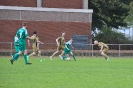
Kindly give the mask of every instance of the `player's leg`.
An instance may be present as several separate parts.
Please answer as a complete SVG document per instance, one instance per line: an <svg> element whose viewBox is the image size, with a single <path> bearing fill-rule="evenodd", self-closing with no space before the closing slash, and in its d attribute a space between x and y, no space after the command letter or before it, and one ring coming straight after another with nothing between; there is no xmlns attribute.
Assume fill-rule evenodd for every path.
<svg viewBox="0 0 133 88"><path fill-rule="evenodd" d="M29 63L27 59L27 50L24 50L24 56L25 64L29 64L29 65L33 63Z"/></svg>
<svg viewBox="0 0 133 88"><path fill-rule="evenodd" d="M75 61L76 61L75 55L74 55L72 51L70 51L70 53Z"/></svg>
<svg viewBox="0 0 133 88"><path fill-rule="evenodd" d="M29 55L27 56L27 60L29 60L29 57L34 56L37 52L37 47L36 46L32 46L33 52Z"/></svg>
<svg viewBox="0 0 133 88"><path fill-rule="evenodd" d="M108 62L109 58L106 54L108 50L109 49L104 48L102 52L101 53L101 54Z"/></svg>
<svg viewBox="0 0 133 88"><path fill-rule="evenodd" d="M65 53L63 57L63 59L64 61L67 57L69 53L69 49L68 51L65 47L64 49L64 53Z"/></svg>
<svg viewBox="0 0 133 88"><path fill-rule="evenodd" d="M18 45L14 45L15 53L19 53L19 46ZM12 57L13 58L15 54L13 54Z"/></svg>
<svg viewBox="0 0 133 88"><path fill-rule="evenodd" d="M103 51L107 56L108 49L108 48ZM108 55L106 59L108 62L110 59L110 57Z"/></svg>
<svg viewBox="0 0 133 88"><path fill-rule="evenodd" d="M64 46L60 46L60 50L62 50L61 54L59 56L63 61L63 56L65 52L64 50Z"/></svg>
<svg viewBox="0 0 133 88"><path fill-rule="evenodd" d="M64 52L64 46L60 46L60 50L62 50L62 54L61 52L60 56L63 56Z"/></svg>
<svg viewBox="0 0 133 88"><path fill-rule="evenodd" d="M60 46L58 46L56 52L54 52L52 56L50 56L51 61L53 57L59 52L60 48Z"/></svg>
<svg viewBox="0 0 133 88"><path fill-rule="evenodd" d="M20 50L19 52L14 54L13 58L10 60L10 61L12 65L14 61L17 60L22 53Z"/></svg>
<svg viewBox="0 0 133 88"><path fill-rule="evenodd" d="M68 57L70 56L67 54L66 53L63 57L63 61L64 60Z"/></svg>
<svg viewBox="0 0 133 88"><path fill-rule="evenodd" d="M64 58L62 57L64 53L64 50L62 50L62 53L58 56L62 59Z"/></svg>
<svg viewBox="0 0 133 88"><path fill-rule="evenodd" d="M29 64L29 65L33 63L29 63L27 59L27 53L26 44L22 44L22 49L24 52L24 56L25 64Z"/></svg>
<svg viewBox="0 0 133 88"><path fill-rule="evenodd" d="M56 52L55 51L51 57L53 58L59 51L58 49Z"/></svg>
<svg viewBox="0 0 133 88"><path fill-rule="evenodd" d="M17 51L13 56L11 60L10 61L12 65L14 61L17 60L22 53L22 46L20 44L17 48L15 47L14 47L16 51L17 49Z"/></svg>
<svg viewBox="0 0 133 88"><path fill-rule="evenodd" d="M63 61L64 50L62 50L62 52L59 56Z"/></svg>
<svg viewBox="0 0 133 88"><path fill-rule="evenodd" d="M41 52L38 48L38 57L40 58L40 62L44 61L43 60L41 54Z"/></svg>
<svg viewBox="0 0 133 88"><path fill-rule="evenodd" d="M36 53L37 52L33 52L29 55L27 56L29 57L34 56Z"/></svg>
<svg viewBox="0 0 133 88"><path fill-rule="evenodd" d="M29 60L29 57L33 56L37 53L36 52L32 52L31 54L27 56L27 60Z"/></svg>

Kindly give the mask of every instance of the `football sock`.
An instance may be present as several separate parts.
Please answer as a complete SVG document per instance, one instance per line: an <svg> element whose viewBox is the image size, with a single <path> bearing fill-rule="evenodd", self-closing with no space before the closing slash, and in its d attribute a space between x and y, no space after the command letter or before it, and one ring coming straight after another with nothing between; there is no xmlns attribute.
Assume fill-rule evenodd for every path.
<svg viewBox="0 0 133 88"><path fill-rule="evenodd" d="M25 63L28 63L27 58L27 54L24 54L24 57Z"/></svg>
<svg viewBox="0 0 133 88"><path fill-rule="evenodd" d="M18 59L20 55L17 53L15 54L14 55L12 59L12 61L14 61Z"/></svg>
<svg viewBox="0 0 133 88"><path fill-rule="evenodd" d="M72 56L74 59L75 61L76 59L74 55L73 54Z"/></svg>
<svg viewBox="0 0 133 88"><path fill-rule="evenodd" d="M38 57L42 58L41 57L41 54L39 53L38 52Z"/></svg>
<svg viewBox="0 0 133 88"><path fill-rule="evenodd" d="M66 57L67 58L66 54L64 57L63 55L63 61Z"/></svg>
<svg viewBox="0 0 133 88"><path fill-rule="evenodd" d="M102 55L106 58L104 59L106 59L109 57L105 54Z"/></svg>
<svg viewBox="0 0 133 88"><path fill-rule="evenodd" d="M41 61L42 59L41 54L39 52L38 54L38 58L39 57Z"/></svg>

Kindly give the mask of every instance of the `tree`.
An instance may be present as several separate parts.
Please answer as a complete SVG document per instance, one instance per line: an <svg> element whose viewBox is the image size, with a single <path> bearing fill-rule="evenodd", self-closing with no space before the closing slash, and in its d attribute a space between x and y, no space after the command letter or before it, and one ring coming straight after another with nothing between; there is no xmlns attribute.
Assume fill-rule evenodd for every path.
<svg viewBox="0 0 133 88"><path fill-rule="evenodd" d="M129 15L126 17L125 22L127 22L128 26L129 26L133 25L133 1L132 1L129 6L130 6L130 8Z"/></svg>
<svg viewBox="0 0 133 88"><path fill-rule="evenodd" d="M128 13L130 9L128 5L129 5L129 3L133 0L88 0L89 5L88 3L88 5L89 9L93 9L93 16L92 29L94 30L96 28L102 28L104 24L105 25L108 27L111 27L118 28L118 26L125 26L128 24L124 21L125 17L129 15L129 13Z"/></svg>
<svg viewBox="0 0 133 88"><path fill-rule="evenodd" d="M111 44L126 44L133 43L133 41L129 40L127 37L126 38L124 34L118 32L111 29L112 28L103 27L103 29L102 27L100 31L97 35L96 33L95 40L101 41L108 44L110 43Z"/></svg>

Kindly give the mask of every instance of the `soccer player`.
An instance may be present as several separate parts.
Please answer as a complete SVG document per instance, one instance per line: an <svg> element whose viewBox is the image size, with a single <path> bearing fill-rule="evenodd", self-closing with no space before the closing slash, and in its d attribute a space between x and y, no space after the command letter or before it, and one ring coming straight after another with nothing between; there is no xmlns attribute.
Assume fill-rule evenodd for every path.
<svg viewBox="0 0 133 88"><path fill-rule="evenodd" d="M64 53L64 48L65 40L64 35L65 37L65 32L63 32L61 37L58 37L56 40L57 45L57 49L56 52L54 52L52 56L50 56L51 61L53 57L53 56L58 53L58 52L62 50L62 53L58 56L61 57Z"/></svg>
<svg viewBox="0 0 133 88"><path fill-rule="evenodd" d="M17 60L22 53L23 52L24 52L24 56L25 64L29 65L33 63L29 63L27 60L27 56L26 43L26 38L29 38L28 33L26 28L27 26L27 22L24 22L23 25L23 27L19 29L18 30L15 36L17 39L18 37L18 41L17 41L19 45L18 48L19 48L19 52L14 54L14 56L10 61L12 65L14 61Z"/></svg>
<svg viewBox="0 0 133 88"><path fill-rule="evenodd" d="M28 38L28 44L30 47L30 41L31 39L32 45L33 53L32 53L26 57L28 58L26 59L29 59L29 57L35 55L37 52L38 54L38 55L40 58L40 62L44 61L43 60L41 56L41 51L39 49L38 44L43 44L43 42L40 42L38 36L37 37L37 32L35 30L33 33L33 36L30 37L30 40Z"/></svg>
<svg viewBox="0 0 133 88"><path fill-rule="evenodd" d="M106 44L102 42L98 42L96 39L94 42L94 45L98 45L98 46L100 49L101 54L104 58L105 57L106 60L109 61L110 57L106 55L108 50L109 50L109 48Z"/></svg>
<svg viewBox="0 0 133 88"><path fill-rule="evenodd" d="M72 51L72 48L74 48L72 45L72 43L73 39L71 38L65 45L65 46L64 50L65 54L62 58L64 61L66 57L67 59L69 56L70 53L75 61L76 61L76 59Z"/></svg>

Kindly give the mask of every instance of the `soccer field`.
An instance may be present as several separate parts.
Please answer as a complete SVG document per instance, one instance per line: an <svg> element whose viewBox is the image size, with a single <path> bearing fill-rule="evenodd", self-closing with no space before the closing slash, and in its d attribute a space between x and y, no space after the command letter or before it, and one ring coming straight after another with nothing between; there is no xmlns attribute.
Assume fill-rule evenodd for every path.
<svg viewBox="0 0 133 88"><path fill-rule="evenodd" d="M89 57L77 57L77 61L74 61L71 57L71 61L63 61L57 57L55 58L51 61L48 57L44 57L46 61L40 62L39 63L39 58L35 57L29 59L31 60L28 60L34 64L30 65L26 65L24 64L24 60L22 57L17 60L19 61L15 61L13 65L11 65L9 61L9 57L1 57L0 60L0 88L133 88L133 59L131 58L112 58L107 62L104 58L100 57L93 57L95 58Z"/></svg>

